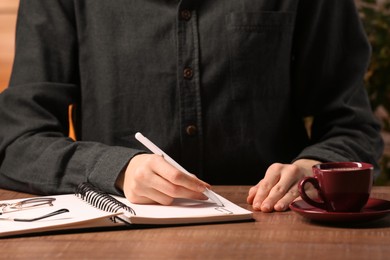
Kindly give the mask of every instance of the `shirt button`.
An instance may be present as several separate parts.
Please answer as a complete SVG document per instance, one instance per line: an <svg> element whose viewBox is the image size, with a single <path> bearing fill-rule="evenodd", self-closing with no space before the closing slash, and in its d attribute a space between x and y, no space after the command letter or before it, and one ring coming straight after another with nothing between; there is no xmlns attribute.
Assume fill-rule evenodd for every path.
<svg viewBox="0 0 390 260"><path fill-rule="evenodd" d="M183 20L187 21L191 19L191 15L192 16L190 11L186 9L184 9L180 11L180 19Z"/></svg>
<svg viewBox="0 0 390 260"><path fill-rule="evenodd" d="M183 75L185 79L191 79L193 76L193 70L190 68L185 68L183 72Z"/></svg>
<svg viewBox="0 0 390 260"><path fill-rule="evenodd" d="M192 136L197 134L197 127L194 125L190 125L186 127L186 131L187 135Z"/></svg>

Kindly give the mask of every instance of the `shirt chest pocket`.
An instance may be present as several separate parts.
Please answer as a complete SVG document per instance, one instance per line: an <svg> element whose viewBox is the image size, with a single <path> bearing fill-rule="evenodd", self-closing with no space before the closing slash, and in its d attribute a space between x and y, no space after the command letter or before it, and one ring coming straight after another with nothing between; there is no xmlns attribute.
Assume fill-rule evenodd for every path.
<svg viewBox="0 0 390 260"><path fill-rule="evenodd" d="M258 98L270 98L288 94L289 90L289 75L291 56L292 40L292 36L294 21L294 13L286 12L258 12L254 13L231 13L226 16L227 36L231 77L231 82L232 98L237 100L255 96Z"/></svg>

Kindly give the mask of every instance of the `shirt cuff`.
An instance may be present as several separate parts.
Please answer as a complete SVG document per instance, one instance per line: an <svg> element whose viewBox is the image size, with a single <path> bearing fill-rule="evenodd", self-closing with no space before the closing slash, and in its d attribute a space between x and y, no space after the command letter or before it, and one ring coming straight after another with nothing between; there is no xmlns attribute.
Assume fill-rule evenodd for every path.
<svg viewBox="0 0 390 260"><path fill-rule="evenodd" d="M110 147L100 156L93 169L88 176L88 182L100 189L111 194L119 195L123 196L123 192L117 188L115 184L117 179L119 175L127 166L132 157L133 157L137 154L144 152L130 148L114 146L115 147Z"/></svg>

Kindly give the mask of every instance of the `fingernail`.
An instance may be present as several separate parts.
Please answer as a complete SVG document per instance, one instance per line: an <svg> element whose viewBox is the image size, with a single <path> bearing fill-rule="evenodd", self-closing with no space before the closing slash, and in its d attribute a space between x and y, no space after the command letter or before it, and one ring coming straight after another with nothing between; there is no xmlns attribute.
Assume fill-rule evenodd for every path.
<svg viewBox="0 0 390 260"><path fill-rule="evenodd" d="M275 205L275 210L280 211L286 210L285 209L285 205L283 203L279 203Z"/></svg>
<svg viewBox="0 0 390 260"><path fill-rule="evenodd" d="M262 211L270 211L271 210L271 206L269 204L265 203L262 205L261 206Z"/></svg>
<svg viewBox="0 0 390 260"><path fill-rule="evenodd" d="M204 192L206 189L206 187L201 185L199 185L197 189L198 189L199 192Z"/></svg>
<svg viewBox="0 0 390 260"><path fill-rule="evenodd" d="M253 205L253 208L256 210L261 210L261 204L259 203L257 203Z"/></svg>

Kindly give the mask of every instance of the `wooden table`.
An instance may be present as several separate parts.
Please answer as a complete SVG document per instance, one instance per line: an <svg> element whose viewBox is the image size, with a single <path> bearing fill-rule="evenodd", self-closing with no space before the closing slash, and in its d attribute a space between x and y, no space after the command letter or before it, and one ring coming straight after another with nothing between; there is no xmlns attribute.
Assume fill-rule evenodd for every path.
<svg viewBox="0 0 390 260"><path fill-rule="evenodd" d="M390 215L377 221L358 226L350 227L320 225L306 220L292 211L278 213L254 213L255 222L250 222L173 227L76 233L0 239L0 259L52 259L56 258L65 259L236 259L363 259L390 259ZM243 186L217 186L213 189L218 193L245 208L252 209L245 201L249 187ZM372 197L390 200L390 187L374 187ZM0 189L0 200L22 198L29 195Z"/></svg>

